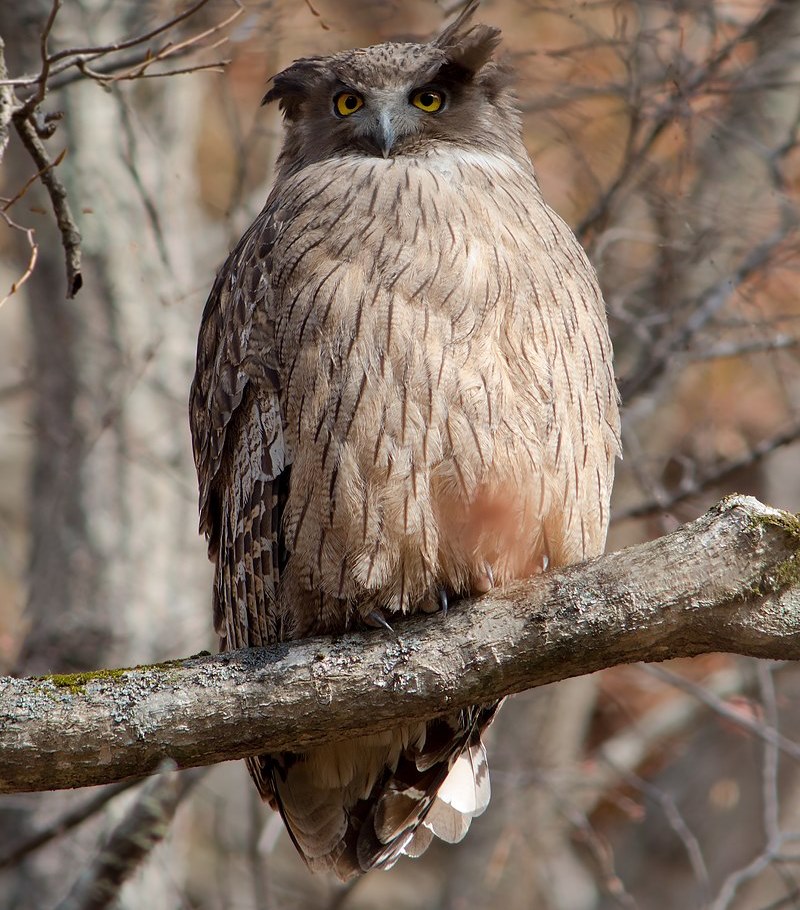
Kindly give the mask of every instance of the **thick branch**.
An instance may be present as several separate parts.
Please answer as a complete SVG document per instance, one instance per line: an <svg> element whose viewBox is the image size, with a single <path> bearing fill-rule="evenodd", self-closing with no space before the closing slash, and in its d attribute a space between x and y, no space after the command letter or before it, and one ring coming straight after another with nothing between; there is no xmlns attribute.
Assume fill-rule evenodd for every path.
<svg viewBox="0 0 800 910"><path fill-rule="evenodd" d="M147 668L41 679L0 679L0 792L52 789L104 783L152 773L166 757L181 767L203 765L265 751L290 750L361 734L473 703L490 702L507 694L625 662L650 661L720 650L771 658L800 658L800 520L746 497L729 497L700 519L659 540L520 583L453 608L447 616L427 616L398 625L396 635L380 630L276 645L270 648L197 658Z"/></svg>

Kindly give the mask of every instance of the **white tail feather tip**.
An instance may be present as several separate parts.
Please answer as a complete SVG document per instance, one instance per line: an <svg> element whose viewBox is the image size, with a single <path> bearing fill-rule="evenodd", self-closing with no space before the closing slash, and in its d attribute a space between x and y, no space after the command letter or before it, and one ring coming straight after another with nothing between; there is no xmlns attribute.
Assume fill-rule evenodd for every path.
<svg viewBox="0 0 800 910"><path fill-rule="evenodd" d="M485 750L482 743L471 746L459 756L438 792L436 797L459 812L470 817L480 815L488 805L491 793L488 766Z"/></svg>

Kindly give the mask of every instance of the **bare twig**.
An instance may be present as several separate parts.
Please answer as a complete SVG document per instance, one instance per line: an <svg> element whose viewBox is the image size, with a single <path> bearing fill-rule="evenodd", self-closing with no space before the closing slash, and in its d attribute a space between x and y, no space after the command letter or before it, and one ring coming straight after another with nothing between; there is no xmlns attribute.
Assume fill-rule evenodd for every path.
<svg viewBox="0 0 800 910"><path fill-rule="evenodd" d="M775 843L780 835L780 824L778 788L779 751L778 742L765 740L763 748L764 752L762 778L763 815L765 836L767 843ZM758 661L756 670L758 678L765 723L768 729L778 732L778 715L774 681L771 667L767 661Z"/></svg>
<svg viewBox="0 0 800 910"><path fill-rule="evenodd" d="M693 349L686 352L686 357L691 360L700 361L742 357L749 355L789 349L800 346L800 338L791 335L779 334L774 337L756 340L739 342L721 342L700 350Z"/></svg>
<svg viewBox="0 0 800 910"><path fill-rule="evenodd" d="M130 176L138 194L140 201L151 227L154 240L162 263L167 270L171 269L170 258L158 208L152 196L146 187L141 175L138 164L138 142L137 131L131 121L131 114L125 99L121 93L117 93L115 97L123 136L125 141L124 148L122 152L122 160Z"/></svg>
<svg viewBox="0 0 800 910"><path fill-rule="evenodd" d="M51 91L57 91L88 78L105 85L131 77L115 76L117 74L130 72L152 57L149 50L142 50L112 58L90 68L78 60L74 67L58 76L53 77L49 83ZM154 73L145 73L137 78L158 78L168 75L172 72L176 74L190 73L198 71L214 71L218 68L227 65L227 60L219 60L206 64L199 64L170 71ZM190 52L186 50L183 54L174 56L184 56Z"/></svg>
<svg viewBox="0 0 800 910"><path fill-rule="evenodd" d="M14 113L13 120L18 134L24 146L40 170L41 180L48 193L60 232L65 253L67 285L67 297L72 299L82 285L81 264L81 236L70 207L65 188L55 171L54 167L31 119L22 109Z"/></svg>
<svg viewBox="0 0 800 910"><path fill-rule="evenodd" d="M180 75L194 74L201 72L214 72L221 73L230 62L230 59L222 59L205 64L199 64L151 73L145 72L143 67L127 73L121 73L108 80L99 78L98 74L92 74L92 78L105 82L130 81L141 79L157 79Z"/></svg>
<svg viewBox="0 0 800 910"><path fill-rule="evenodd" d="M102 791L49 824L42 830L34 834L0 856L0 869L15 865L30 854L55 839L62 836L96 814L118 795L139 784L135 779L108 785Z"/></svg>
<svg viewBox="0 0 800 910"><path fill-rule="evenodd" d="M689 100L700 92L717 74L738 47L754 38L759 31L767 27L778 14L780 3L771 3L761 8L759 12L712 55L695 68L693 73L673 87L668 97L649 120L649 127L643 136L630 140L617 175L587 215L581 220L576 229L578 236L584 239L605 219L610 208L646 161L655 144L675 118L684 110Z"/></svg>
<svg viewBox="0 0 800 910"><path fill-rule="evenodd" d="M0 65L0 102L12 87L19 89L35 85L35 91L13 109L11 118L23 145L37 166L39 178L48 192L60 232L65 253L67 281L67 297L72 298L81 287L81 236L70 207L65 187L54 169L64 155L52 162L41 140L52 133L55 123L40 115L40 106L50 90L64 86L79 78L91 78L105 85L110 82L182 74L224 67L226 60L172 68L161 72L147 72L153 65L185 55L225 29L241 15L243 8L239 0L234 0L235 10L223 20L202 31L177 41L169 41L157 49L142 46L174 29L197 13L210 0L199 0L180 13L152 28L131 38L106 44L66 49L52 54L48 50L48 42L63 0L54 0L40 36L41 69L37 75L8 79L4 66ZM35 262L37 249L29 233L33 259L22 278L12 286L12 293L27 279ZM6 205L8 209L28 188L28 184ZM91 66L94 61L103 61L107 68L102 71ZM134 49L135 53L128 58L119 52ZM218 39L209 49L217 47L225 39Z"/></svg>
<svg viewBox="0 0 800 910"><path fill-rule="evenodd" d="M2 211L6 212L26 195L27 191L40 179L44 169L41 169L32 175L16 193L11 198L2 198ZM56 167L62 162L66 154L65 148L54 160L47 165L48 168Z"/></svg>
<svg viewBox="0 0 800 910"><path fill-rule="evenodd" d="M179 14L161 23L152 29L128 39L103 44L69 48L51 55L47 55L46 44L56 15L61 4L61 0L55 0L42 36L42 68L38 74L4 79L0 85L8 85L18 88L34 85L39 86L38 90L46 92L48 84L51 78L80 63L101 58L120 51L140 46L169 31L193 16L201 9L208 4L209 0L200 0ZM239 12L225 21L231 22L239 13ZM234 0L235 4L240 7L238 0Z"/></svg>
<svg viewBox="0 0 800 910"><path fill-rule="evenodd" d="M16 293L19 289L30 277L35 267L38 257L38 245L35 240L35 233L33 228L26 228L13 221L7 214L5 208L0 210L0 214L8 226L25 234L30 248L30 257L23 273L17 280L13 282L9 291L4 297L0 298L0 307L2 307L8 299Z"/></svg>
<svg viewBox="0 0 800 910"><path fill-rule="evenodd" d="M772 745L794 760L800 762L800 744L786 738L773 728L735 710L711 691L693 681L660 666L649 665L642 668L652 675L692 695L721 717L747 731L763 741Z"/></svg>
<svg viewBox="0 0 800 910"><path fill-rule="evenodd" d="M795 842L800 835L793 833L787 833L779 836L776 841L772 842L756 857L748 864L727 876L714 900L710 905L710 910L728 910L740 887L764 872L771 864L780 858L782 851L787 843ZM777 906L782 906L781 902Z"/></svg>
<svg viewBox="0 0 800 910"><path fill-rule="evenodd" d="M646 389L663 374L676 352L686 350L694 337L751 277L766 266L779 248L796 227L794 222L783 225L770 236L747 254L735 270L707 289L698 298L684 324L649 348L640 365L633 374L620 380L620 392L624 400L629 400Z"/></svg>
<svg viewBox="0 0 800 910"><path fill-rule="evenodd" d="M660 807L668 823L679 839L685 850L693 872L703 891L705 900L711 897L709 873L699 842L684 819L671 795L633 772L612 765L612 770L623 780L635 788Z"/></svg>
<svg viewBox="0 0 800 910"><path fill-rule="evenodd" d="M786 861L796 861L793 857L783 856L787 844L796 842L800 836L794 832L782 832L780 828L778 778L779 754L783 752L796 760L800 760L800 747L782 736L777 730L778 716L772 668L767 662L758 661L756 667L764 715L763 720L755 719L734 710L705 687L660 667L645 667L648 672L691 694L717 714L762 739L764 744L764 759L762 775L763 817L765 844L762 850L746 865L728 875L714 899L709 904L710 910L726 910L732 903L739 889L771 866ZM790 880L786 886L793 892L793 884Z"/></svg>
<svg viewBox="0 0 800 910"><path fill-rule="evenodd" d="M121 888L152 850L165 836L178 805L204 772L195 770L178 774L173 772L161 773L146 783L136 801L98 855L82 873L67 898L58 905L57 910L105 910L113 905Z"/></svg>
<svg viewBox="0 0 800 910"><path fill-rule="evenodd" d="M51 64L72 56L82 56L89 55L94 57L102 56L122 50L141 45L171 30L181 23L191 18L204 7L208 4L209 0L198 0L182 12L150 29L131 38L103 45L68 49L53 55L49 59ZM238 1L233 1L239 6Z"/></svg>
<svg viewBox="0 0 800 910"><path fill-rule="evenodd" d="M26 119L31 116L44 99L47 92L47 81L49 77L51 63L47 49L49 37L61 5L61 0L53 0L50 12L40 35L40 47L41 69L36 81L37 88L35 93L25 101L19 112L19 116Z"/></svg>
<svg viewBox="0 0 800 910"><path fill-rule="evenodd" d="M602 743L595 756L596 766L591 773L582 775L581 783L587 792L580 802L587 813L592 812L608 790L619 786L619 776L610 769L634 772L641 767L655 754L663 749L663 744L683 734L697 722L702 715L703 706L691 693L687 692L682 695L678 694L666 701L658 703L624 729ZM723 700L741 692L749 682L748 676L738 668L720 670L703 680L703 688ZM599 682L602 688L602 675Z"/></svg>
<svg viewBox="0 0 800 910"><path fill-rule="evenodd" d="M761 440L742 455L713 465L699 467L692 476L685 479L678 490L668 494L663 494L633 506L615 511L612 517L612 522L633 518L650 516L662 510L667 511L679 504L712 488L734 474L752 466L777 450L800 440L800 423L790 426L787 430Z"/></svg>
<svg viewBox="0 0 800 910"><path fill-rule="evenodd" d="M226 19L206 30L177 43L169 42L155 52L148 48L140 57L140 61L123 72L107 76L91 68L85 59L79 58L75 64L82 74L103 84L116 81L137 79L147 75L146 71L152 66L167 59L183 55L194 49L205 39L216 34L234 22L243 13L243 7L237 6L236 10ZM204 69L224 67L224 61L217 61L212 63L170 71L174 74L193 72ZM227 39L223 38L210 45L209 51L218 47ZM151 74L160 77L169 73Z"/></svg>
<svg viewBox="0 0 800 910"><path fill-rule="evenodd" d="M585 846L596 867L596 879L601 888L613 901L616 905L624 910L637 910L639 905L625 887L624 883L616 871L614 863L614 854L611 846L606 839L595 830L587 816L578 810L567 806L562 808L573 827L573 838Z"/></svg>

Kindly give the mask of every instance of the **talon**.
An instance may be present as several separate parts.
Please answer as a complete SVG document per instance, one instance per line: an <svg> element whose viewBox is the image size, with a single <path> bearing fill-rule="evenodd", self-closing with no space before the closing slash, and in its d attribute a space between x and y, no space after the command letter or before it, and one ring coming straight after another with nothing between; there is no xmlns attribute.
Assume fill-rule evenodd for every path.
<svg viewBox="0 0 800 910"><path fill-rule="evenodd" d="M542 572L546 572L549 566L550 561L548 555L544 554L542 557Z"/></svg>
<svg viewBox="0 0 800 910"><path fill-rule="evenodd" d="M441 609L442 614L445 616L447 615L449 602L447 593L444 587L440 587L438 592L439 602Z"/></svg>
<svg viewBox="0 0 800 910"><path fill-rule="evenodd" d="M393 634L397 634L379 609L375 609L368 614L365 618L366 623L374 627L381 627Z"/></svg>
<svg viewBox="0 0 800 910"><path fill-rule="evenodd" d="M488 562L484 562L479 573L472 576L471 583L471 595L477 595L486 594L494 588L495 582L492 566Z"/></svg>

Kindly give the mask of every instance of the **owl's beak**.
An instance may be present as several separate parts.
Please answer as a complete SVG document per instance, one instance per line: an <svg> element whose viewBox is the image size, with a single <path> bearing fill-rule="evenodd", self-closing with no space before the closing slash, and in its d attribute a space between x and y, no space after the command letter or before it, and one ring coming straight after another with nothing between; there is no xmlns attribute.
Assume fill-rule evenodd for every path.
<svg viewBox="0 0 800 910"><path fill-rule="evenodd" d="M388 158L392 147L396 138L396 132L390 114L386 110L382 110L379 115L376 130L375 138L377 146L381 151L384 158Z"/></svg>

